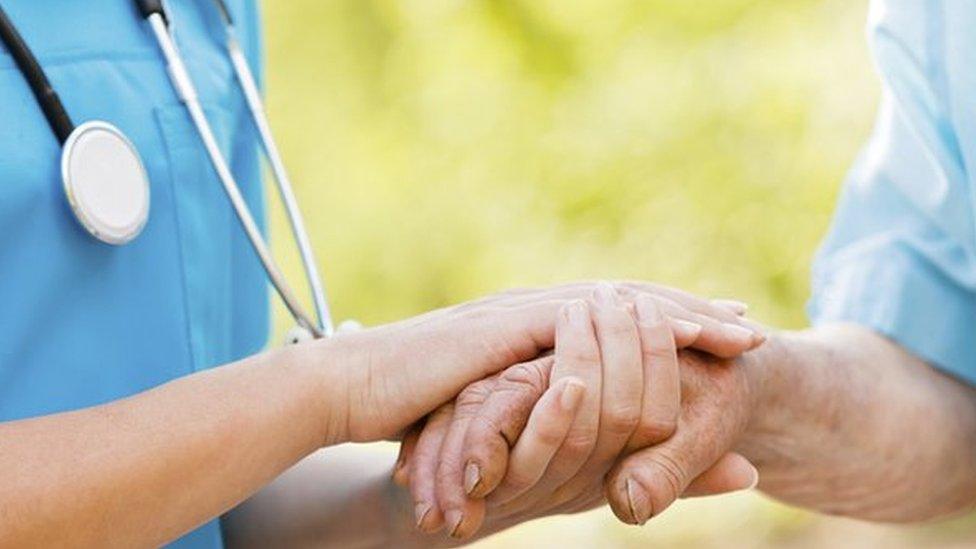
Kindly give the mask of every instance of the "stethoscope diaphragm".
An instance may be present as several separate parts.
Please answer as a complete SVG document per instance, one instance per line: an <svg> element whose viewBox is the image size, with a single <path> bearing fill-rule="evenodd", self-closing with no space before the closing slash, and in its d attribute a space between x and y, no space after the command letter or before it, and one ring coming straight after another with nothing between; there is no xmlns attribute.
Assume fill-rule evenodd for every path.
<svg viewBox="0 0 976 549"><path fill-rule="evenodd" d="M121 245L131 241L140 234L147 221L150 208L150 190L147 172L135 147L117 127L103 121L90 121L78 126L69 136L62 149L61 168L64 190L73 213L82 226L98 240L113 245Z"/></svg>
<svg viewBox="0 0 976 549"><path fill-rule="evenodd" d="M108 244L121 245L133 240L142 230L148 218L150 194L148 176L137 150L118 128L104 121L90 121L76 127L37 59L4 10L0 6L0 40L8 49L17 67L23 75L61 146L61 168L63 187L72 211L83 227L97 239Z"/></svg>
<svg viewBox="0 0 976 549"><path fill-rule="evenodd" d="M9 50L58 140L62 144L61 161L62 183L72 212L81 225L96 239L109 244L122 245L135 239L145 227L149 215L150 193L148 176L137 150L118 128L104 121L88 122L76 127L40 64L12 22L0 6L0 40ZM215 0L226 28L227 49L264 149L268 156L296 240L315 305L318 321L307 314L276 263L224 157L201 104L189 73L172 35L163 0L136 0L136 4L155 36L179 99L185 106L229 201L271 282L304 333L296 332L292 340L329 336L333 330L331 315L304 224L265 114L260 92L237 40L230 12L222 0Z"/></svg>

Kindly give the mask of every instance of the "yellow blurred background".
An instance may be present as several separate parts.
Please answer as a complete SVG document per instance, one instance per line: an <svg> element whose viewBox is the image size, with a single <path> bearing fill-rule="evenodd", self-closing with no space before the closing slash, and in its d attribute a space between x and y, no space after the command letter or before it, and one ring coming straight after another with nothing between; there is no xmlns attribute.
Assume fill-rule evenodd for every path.
<svg viewBox="0 0 976 549"><path fill-rule="evenodd" d="M266 0L267 84L272 120L291 168L338 318L356 318L368 324L389 321L512 286L543 285L583 278L636 278L663 282L709 296L735 297L751 303L753 316L778 327L803 327L811 258L826 229L841 181L869 130L879 90L863 34L867 6L865 0L389 0ZM976 546L976 521L964 519L923 528L881 527L818 517L748 494L682 503L643 529L621 526L605 511L537 522L485 541L482 547L648 547L654 545L709 547L850 547ZM301 279L296 254L282 237L277 250L293 280ZM272 233L285 236L287 227L279 210L272 210ZM276 312L277 335L289 324L280 306Z"/></svg>

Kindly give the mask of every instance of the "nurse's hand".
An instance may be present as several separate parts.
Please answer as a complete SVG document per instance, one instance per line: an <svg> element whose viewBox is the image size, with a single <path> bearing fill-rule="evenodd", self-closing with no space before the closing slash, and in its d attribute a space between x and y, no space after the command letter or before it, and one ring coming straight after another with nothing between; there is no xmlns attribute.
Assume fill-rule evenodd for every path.
<svg viewBox="0 0 976 549"><path fill-rule="evenodd" d="M591 304L592 318L582 302L565 308L558 326L555 357L541 359L515 367L467 388L454 405L448 405L430 418L418 441L413 435L405 441L404 464L396 474L400 483L409 483L415 501L418 527L429 532L445 527L453 537L466 538L477 532L486 518L492 531L545 514L585 511L604 502L603 478L620 456L666 440L674 430L680 410L680 384L676 345L668 321L652 298L638 297L638 321L635 325L626 306L604 293ZM756 470L740 456L729 455L696 480L686 493L700 495L749 487Z"/></svg>
<svg viewBox="0 0 976 549"><path fill-rule="evenodd" d="M518 363L534 359L553 347L558 309L569 301L591 295L596 284L583 283L542 290L522 290L499 294L482 300L441 310L396 323L295 347L292 352L321 372L322 393L327 401L323 410L325 445L351 441L370 441L394 437L440 405L453 399L465 386ZM713 304L664 287L619 287L615 289L626 304L644 294L673 316L672 326L681 342L721 355L735 355L757 346L763 339L726 306Z"/></svg>

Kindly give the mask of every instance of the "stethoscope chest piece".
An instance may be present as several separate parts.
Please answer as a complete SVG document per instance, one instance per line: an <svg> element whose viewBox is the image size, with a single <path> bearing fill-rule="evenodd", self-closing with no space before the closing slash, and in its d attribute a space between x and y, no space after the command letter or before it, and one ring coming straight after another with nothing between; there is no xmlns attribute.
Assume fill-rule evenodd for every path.
<svg viewBox="0 0 976 549"><path fill-rule="evenodd" d="M110 124L100 121L91 121L78 126L65 141L62 152L61 167L64 190L74 215L86 230L99 240L112 245L120 245L131 241L139 235L147 222L150 206L150 190L147 172L136 149L120 130Z"/></svg>

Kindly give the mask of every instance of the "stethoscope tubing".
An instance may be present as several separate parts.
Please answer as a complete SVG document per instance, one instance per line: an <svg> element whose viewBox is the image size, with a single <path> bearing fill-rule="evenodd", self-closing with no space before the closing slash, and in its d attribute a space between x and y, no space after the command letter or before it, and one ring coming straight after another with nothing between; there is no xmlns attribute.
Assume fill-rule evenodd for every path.
<svg viewBox="0 0 976 549"><path fill-rule="evenodd" d="M213 131L199 101L197 92L165 20L161 2L139 2L141 7L146 4L157 4L159 9L142 9L164 57L170 78L179 97L186 107L201 139L224 190L247 236L251 242L270 280L286 307L301 327L307 330L316 338L327 337L327 331L311 319L295 295L276 263L245 201L220 149ZM316 279L310 279L311 284Z"/></svg>
<svg viewBox="0 0 976 549"><path fill-rule="evenodd" d="M291 182L272 132L259 90L246 58L237 40L232 21L225 14L225 21L227 25L227 50L259 135L272 170L279 195L285 208L293 236L298 247L320 325L326 336L331 336L334 331L334 321L327 301L323 280L318 271L317 263Z"/></svg>
<svg viewBox="0 0 976 549"><path fill-rule="evenodd" d="M315 338L331 336L334 331L333 321L308 235L286 170L272 133L258 87L237 39L231 14L222 0L214 0L225 26L227 51L274 175L277 189L286 210L291 228L299 250L317 314L318 323L307 313L277 265L260 231L220 148L200 102L198 94L171 32L163 0L135 0L138 9L149 25L165 60L167 71L177 95L187 110L232 207L272 284L298 325ZM19 69L23 73L47 120L63 147L62 164L74 131L83 129L75 126L39 63L11 21L0 6L0 39L6 45ZM92 235L108 243L122 243L128 241L107 239L84 222L85 211L79 212L72 203L73 210ZM105 124L120 141L131 145L122 133L109 124ZM66 192L71 200L69 178L65 176ZM144 174L136 179L148 186L148 181ZM133 148L134 161L141 166L141 161ZM140 225L128 238L134 237L141 229Z"/></svg>
<svg viewBox="0 0 976 549"><path fill-rule="evenodd" d="M62 145L66 142L74 130L75 126L56 92L36 58L4 10L0 6L0 39L6 46L14 61L27 81L49 124Z"/></svg>

